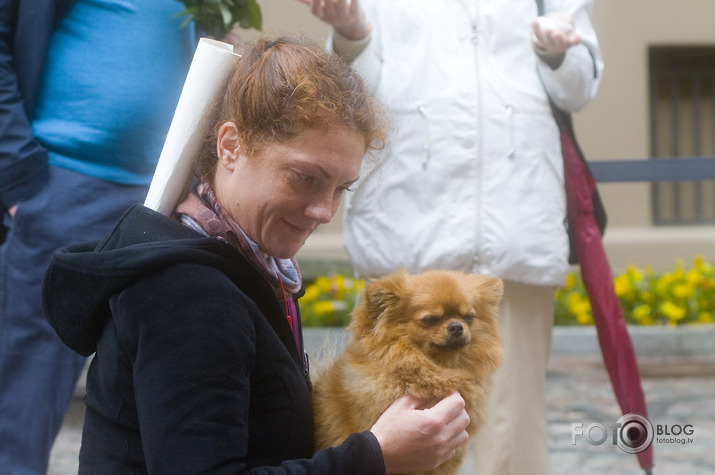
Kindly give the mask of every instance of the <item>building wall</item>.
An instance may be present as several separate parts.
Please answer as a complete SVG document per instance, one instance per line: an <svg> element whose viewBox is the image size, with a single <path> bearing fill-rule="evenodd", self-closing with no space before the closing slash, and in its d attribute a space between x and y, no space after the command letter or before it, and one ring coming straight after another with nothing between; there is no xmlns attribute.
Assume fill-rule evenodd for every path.
<svg viewBox="0 0 715 475"><path fill-rule="evenodd" d="M578 138L587 157L592 160L643 159L650 157L649 93L648 78L648 47L656 45L715 45L715 3L711 0L681 0L677 2L661 0L594 0L593 22L599 37L605 64L604 76L597 98L574 117ZM650 185L646 183L609 183L598 185L609 216L609 226L605 237L606 249L614 270L630 264L650 265L657 269L669 269L677 257L689 261L695 254L703 254L710 262L715 261L715 226L683 227L652 227ZM264 16L264 32L269 34L298 33L324 42L329 28L311 15L307 6L297 0L259 0ZM309 240L299 255L300 259L346 259L340 235L342 209L332 223L319 229ZM247 39L255 38L256 33L245 33Z"/></svg>
<svg viewBox="0 0 715 475"><path fill-rule="evenodd" d="M708 0L684 0L677 2L662 0L594 0L593 22L598 34L605 65L603 80L596 99L574 118L580 142L588 158L595 160L620 159L643 159L650 157L648 50L650 46L676 45L680 46L715 45L715 2ZM656 268L669 268L675 259L682 258L688 261L699 252L712 262L715 258L715 227L653 227L649 184L643 183L600 184L599 188L609 215L609 227L605 237L606 248L613 268L621 268L629 263L652 265Z"/></svg>

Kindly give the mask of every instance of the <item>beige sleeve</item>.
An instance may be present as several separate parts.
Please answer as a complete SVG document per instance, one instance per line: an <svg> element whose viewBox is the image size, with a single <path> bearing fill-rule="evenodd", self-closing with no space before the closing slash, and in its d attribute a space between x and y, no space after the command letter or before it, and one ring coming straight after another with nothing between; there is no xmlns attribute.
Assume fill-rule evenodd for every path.
<svg viewBox="0 0 715 475"><path fill-rule="evenodd" d="M332 47L333 51L346 60L351 63L366 49L372 38L372 32L362 39L358 40L351 40L345 37L338 32L334 30L332 36Z"/></svg>

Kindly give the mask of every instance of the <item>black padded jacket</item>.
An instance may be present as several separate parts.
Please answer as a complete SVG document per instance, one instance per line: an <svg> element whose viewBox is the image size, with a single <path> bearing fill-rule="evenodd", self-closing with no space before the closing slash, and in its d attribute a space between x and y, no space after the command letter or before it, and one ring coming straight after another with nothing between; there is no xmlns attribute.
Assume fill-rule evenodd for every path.
<svg viewBox="0 0 715 475"><path fill-rule="evenodd" d="M252 264L226 242L203 236L169 218L138 205L132 208L104 240L60 249L53 256L43 284L43 303L48 319L67 346L84 355L95 353L87 377L86 413L80 457L80 473L95 474L133 473L190 474L197 473L226 474L247 473L362 474L385 473L380 447L371 432L355 434L340 446L313 453L311 397L307 371L280 304L269 284Z"/></svg>

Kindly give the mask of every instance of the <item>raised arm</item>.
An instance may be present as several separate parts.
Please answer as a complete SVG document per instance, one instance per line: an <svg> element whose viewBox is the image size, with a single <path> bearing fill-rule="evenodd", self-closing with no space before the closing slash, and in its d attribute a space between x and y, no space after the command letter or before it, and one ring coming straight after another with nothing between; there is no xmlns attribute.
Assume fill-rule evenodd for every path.
<svg viewBox="0 0 715 475"><path fill-rule="evenodd" d="M367 37L370 32L370 25L367 20L358 0L298 0L310 7L313 15L332 26L337 32L347 39L353 41L358 41Z"/></svg>
<svg viewBox="0 0 715 475"><path fill-rule="evenodd" d="M588 0L545 0L545 18L536 19L532 27L532 43L539 58L539 72L547 92L558 107L570 112L575 112L581 109L594 98L602 77L603 63L596 33L591 22L592 1Z"/></svg>

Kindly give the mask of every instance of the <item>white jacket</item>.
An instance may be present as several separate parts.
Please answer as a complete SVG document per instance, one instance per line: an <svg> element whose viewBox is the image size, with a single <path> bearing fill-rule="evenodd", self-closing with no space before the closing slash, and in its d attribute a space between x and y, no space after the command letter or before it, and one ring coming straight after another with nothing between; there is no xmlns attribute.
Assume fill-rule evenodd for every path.
<svg viewBox="0 0 715 475"><path fill-rule="evenodd" d="M384 150L374 159L367 158L357 190L345 198L344 243L357 273L364 276L384 274L400 268L415 272L438 267L495 275L504 279L542 285L561 285L569 268L563 167L558 133L544 88L561 108L574 112L585 106L595 95L603 68L596 36L590 22L591 2L586 0L545 1L546 12L563 11L571 14L584 43L569 49L561 66L553 71L538 59L531 46L529 24L538 14L535 0L361 0L373 29L371 41L353 64L379 97L391 110L396 128Z"/></svg>

